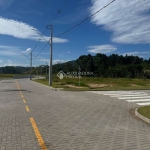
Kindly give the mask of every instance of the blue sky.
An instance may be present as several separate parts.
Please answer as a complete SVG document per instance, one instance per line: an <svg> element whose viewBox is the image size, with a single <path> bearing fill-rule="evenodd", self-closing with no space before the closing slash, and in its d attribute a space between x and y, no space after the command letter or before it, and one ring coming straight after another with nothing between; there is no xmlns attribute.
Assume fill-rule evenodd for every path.
<svg viewBox="0 0 150 150"><path fill-rule="evenodd" d="M29 52L33 49L33 66L44 65L47 61L49 64L50 50L49 44L38 56L38 60L35 56L42 50L46 43L39 35L38 32L48 41L50 37L50 29L46 29L47 24L53 25L53 64L77 59L81 55L85 55L89 54L94 55L97 53L103 53L107 55L115 54L124 55L134 55L142 57L149 60L150 50L150 0L117 0L81 25L67 33L59 37L57 36L69 29L97 11L112 1L112 0L36 0L0 0L0 66L29 66L30 62L28 58L30 58ZM57 13L59 9L61 13Z"/></svg>

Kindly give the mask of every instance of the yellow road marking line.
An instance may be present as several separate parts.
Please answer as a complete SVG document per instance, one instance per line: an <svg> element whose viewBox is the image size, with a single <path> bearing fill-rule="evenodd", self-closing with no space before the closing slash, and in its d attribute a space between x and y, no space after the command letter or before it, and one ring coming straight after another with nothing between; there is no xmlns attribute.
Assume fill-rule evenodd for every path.
<svg viewBox="0 0 150 150"><path fill-rule="evenodd" d="M18 88L18 89L20 92L21 97L23 98L24 97L21 91L19 90L21 90L18 84L17 80L16 79L16 84Z"/></svg>
<svg viewBox="0 0 150 150"><path fill-rule="evenodd" d="M37 138L40 146L41 148L41 150L48 150L42 137L36 124L33 118L30 118L30 122L31 122L33 128ZM20 88L16 80L16 85L17 85L19 92L20 90ZM26 106L26 111L29 112L30 111L28 106ZM20 93L23 98L22 92L20 92ZM24 103L26 103L26 100L23 100Z"/></svg>
<svg viewBox="0 0 150 150"><path fill-rule="evenodd" d="M30 122L31 122L33 128L37 138L40 146L42 150L48 150L42 137L36 124L33 118L30 118Z"/></svg>
<svg viewBox="0 0 150 150"><path fill-rule="evenodd" d="M16 84L18 88L19 91L20 89L20 88L16 80Z"/></svg>
<svg viewBox="0 0 150 150"><path fill-rule="evenodd" d="M29 112L30 111L28 106L26 106L26 111Z"/></svg>
<svg viewBox="0 0 150 150"><path fill-rule="evenodd" d="M26 100L23 100L24 103L26 103Z"/></svg>

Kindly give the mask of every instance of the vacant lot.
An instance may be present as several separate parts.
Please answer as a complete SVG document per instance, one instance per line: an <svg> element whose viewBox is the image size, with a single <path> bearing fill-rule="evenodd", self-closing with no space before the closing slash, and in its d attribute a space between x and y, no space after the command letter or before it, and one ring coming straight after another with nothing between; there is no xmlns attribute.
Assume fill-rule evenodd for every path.
<svg viewBox="0 0 150 150"><path fill-rule="evenodd" d="M131 90L146 89L150 89L150 80L148 79L136 79L118 78L99 78L87 77L83 77L79 79L80 78L63 78L62 80L55 76L53 78L53 85L51 85L55 88L63 88L66 90L102 90ZM41 79L39 80L34 80L37 82L48 85L48 79Z"/></svg>

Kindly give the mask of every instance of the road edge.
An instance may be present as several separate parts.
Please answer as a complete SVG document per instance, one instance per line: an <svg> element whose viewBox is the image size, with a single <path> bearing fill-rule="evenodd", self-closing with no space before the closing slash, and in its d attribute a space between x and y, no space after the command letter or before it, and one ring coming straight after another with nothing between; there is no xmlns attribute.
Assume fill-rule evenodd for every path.
<svg viewBox="0 0 150 150"><path fill-rule="evenodd" d="M138 109L141 107L137 107L139 108L136 108L135 113L135 115L141 119L142 120L148 123L149 125L150 123L150 119L149 119L138 113Z"/></svg>
<svg viewBox="0 0 150 150"><path fill-rule="evenodd" d="M38 84L45 86L51 89L51 90L58 91L62 90L63 89L55 88L54 88L50 86L36 82L37 81L29 80L31 81Z"/></svg>

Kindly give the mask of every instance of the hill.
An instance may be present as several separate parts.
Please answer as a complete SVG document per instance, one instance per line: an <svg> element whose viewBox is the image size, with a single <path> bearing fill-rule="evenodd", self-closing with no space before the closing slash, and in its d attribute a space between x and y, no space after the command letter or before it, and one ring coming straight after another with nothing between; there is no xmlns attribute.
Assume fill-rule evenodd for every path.
<svg viewBox="0 0 150 150"><path fill-rule="evenodd" d="M79 70L79 65L80 67L82 72L93 72L94 76L98 77L102 77L119 78L117 77L126 78L142 78L140 77L150 78L150 72L149 74L150 66L150 59L148 60L146 60L137 56L127 56L129 55L124 56L115 54L109 55L111 56L107 56L104 54L99 54L99 53L94 56L92 56L89 54L80 56L77 60L71 61L65 63L53 65L53 73L57 73L61 70L65 72L71 72L73 71L78 72Z"/></svg>

